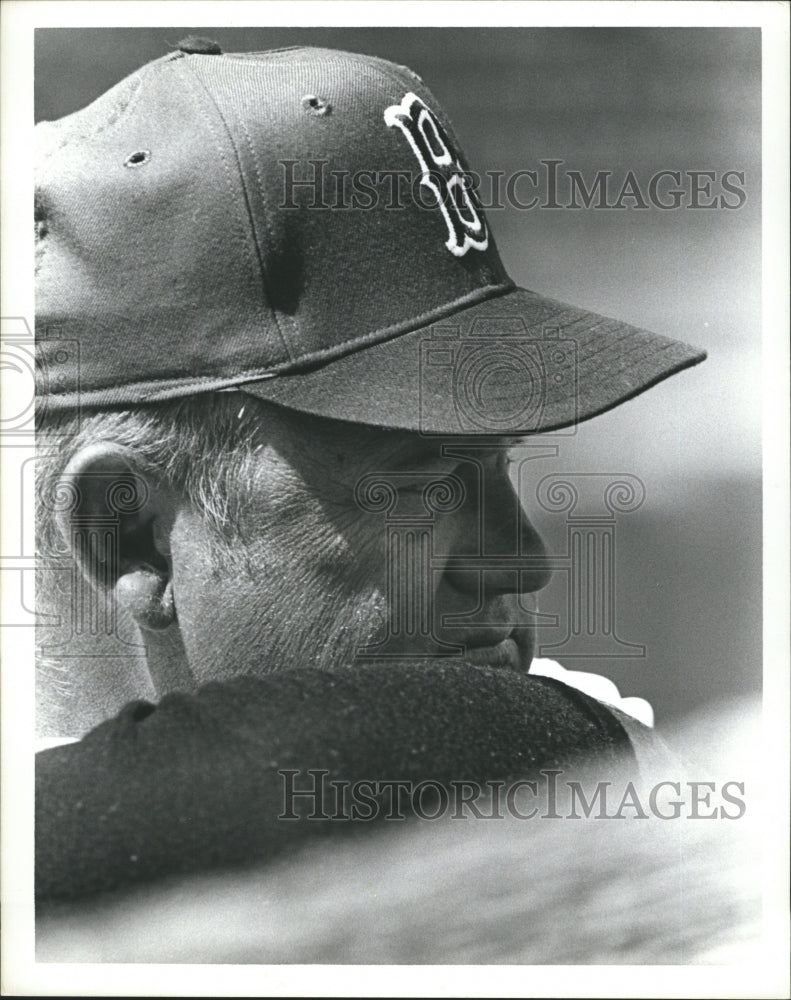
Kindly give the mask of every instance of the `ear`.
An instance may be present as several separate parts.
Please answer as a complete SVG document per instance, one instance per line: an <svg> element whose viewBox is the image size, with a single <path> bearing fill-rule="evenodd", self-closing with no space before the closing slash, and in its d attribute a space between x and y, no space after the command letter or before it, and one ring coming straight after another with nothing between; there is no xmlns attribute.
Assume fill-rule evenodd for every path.
<svg viewBox="0 0 791 1000"><path fill-rule="evenodd" d="M63 486L70 496L70 508L58 513L59 528L73 558L92 587L127 610L141 629L162 630L176 621L169 540L175 514L175 504L173 494L151 473L133 450L108 442L98 442L81 449L68 464L62 476Z"/></svg>

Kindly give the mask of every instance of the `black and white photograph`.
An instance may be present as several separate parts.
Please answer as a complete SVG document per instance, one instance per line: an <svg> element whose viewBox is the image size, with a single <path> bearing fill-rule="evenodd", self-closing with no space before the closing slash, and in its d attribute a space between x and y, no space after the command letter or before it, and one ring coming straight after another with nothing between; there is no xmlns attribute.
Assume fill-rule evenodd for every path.
<svg viewBox="0 0 791 1000"><path fill-rule="evenodd" d="M3 34L2 572L4 989L9 995L576 996L788 997L788 4L676 4L460 4L8 4Z"/></svg>

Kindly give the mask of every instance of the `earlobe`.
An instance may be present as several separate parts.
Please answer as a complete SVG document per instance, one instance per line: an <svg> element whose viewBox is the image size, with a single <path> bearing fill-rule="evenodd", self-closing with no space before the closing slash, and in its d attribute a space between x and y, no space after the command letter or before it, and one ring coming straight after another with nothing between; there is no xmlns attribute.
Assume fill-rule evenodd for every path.
<svg viewBox="0 0 791 1000"><path fill-rule="evenodd" d="M142 566L120 575L116 587L116 594L119 602L129 613L139 627L147 631L158 631L168 628L176 619L172 580L166 575L149 566Z"/></svg>
<svg viewBox="0 0 791 1000"><path fill-rule="evenodd" d="M142 629L153 631L165 629L176 620L171 568L169 535L174 513L172 495L146 469L133 451L110 442L98 442L81 449L72 459L62 475L73 501L69 509L60 512L59 519L61 532L76 563L95 589L110 593Z"/></svg>

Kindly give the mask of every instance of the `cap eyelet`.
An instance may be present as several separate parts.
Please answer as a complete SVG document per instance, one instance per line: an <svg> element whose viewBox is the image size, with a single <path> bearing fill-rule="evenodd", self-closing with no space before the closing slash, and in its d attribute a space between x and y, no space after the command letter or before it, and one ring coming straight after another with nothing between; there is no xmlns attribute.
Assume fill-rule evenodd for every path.
<svg viewBox="0 0 791 1000"><path fill-rule="evenodd" d="M150 161L151 157L150 151L146 150L140 150L132 153L128 156L124 162L124 166L128 168L135 168L144 165Z"/></svg>
<svg viewBox="0 0 791 1000"><path fill-rule="evenodd" d="M323 116L331 113L331 105L326 99L313 95L307 95L302 98L302 107L305 112L317 116Z"/></svg>

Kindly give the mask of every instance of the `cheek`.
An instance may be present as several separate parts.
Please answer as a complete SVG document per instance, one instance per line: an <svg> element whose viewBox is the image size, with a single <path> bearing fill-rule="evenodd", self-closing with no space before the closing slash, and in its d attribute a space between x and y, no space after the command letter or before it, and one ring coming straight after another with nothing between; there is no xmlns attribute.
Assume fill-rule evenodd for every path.
<svg viewBox="0 0 791 1000"><path fill-rule="evenodd" d="M198 520L185 518L174 530L172 542L174 596L186 655L198 683L229 677L241 672L281 669L291 662L324 666L353 657L358 646L370 643L380 633L385 621L386 527L379 517L359 513L345 518L345 523L334 523L315 507L309 504L268 526L246 519L240 536L223 549L207 526Z"/></svg>
<svg viewBox="0 0 791 1000"><path fill-rule="evenodd" d="M174 593L180 631L187 659L196 681L201 684L211 680L224 680L241 673L258 672L271 661L271 652L281 635L292 634L298 623L293 620L297 612L304 618L310 612L304 591L297 592L297 585L287 565L276 570L261 566L253 575L243 564L248 561L246 556L233 561L224 560L220 566L214 565L209 573L192 572L193 566L183 565L180 572L174 572Z"/></svg>
<svg viewBox="0 0 791 1000"><path fill-rule="evenodd" d="M296 584L310 586L317 589L319 595L324 592L365 593L382 585L386 572L385 564L387 527L383 517L359 510L350 494L347 504L309 497L291 507L285 517L282 511L277 523L260 526L255 533L256 542L253 572L259 573L265 568L281 572Z"/></svg>
<svg viewBox="0 0 791 1000"><path fill-rule="evenodd" d="M202 662L220 652L224 639L228 632L229 618L235 603L229 599L229 581L221 570L216 550L216 543L209 528L201 518L189 512L180 512L171 534L170 570L172 574L174 600L178 623L188 662L196 678L202 682L207 678L201 667Z"/></svg>

